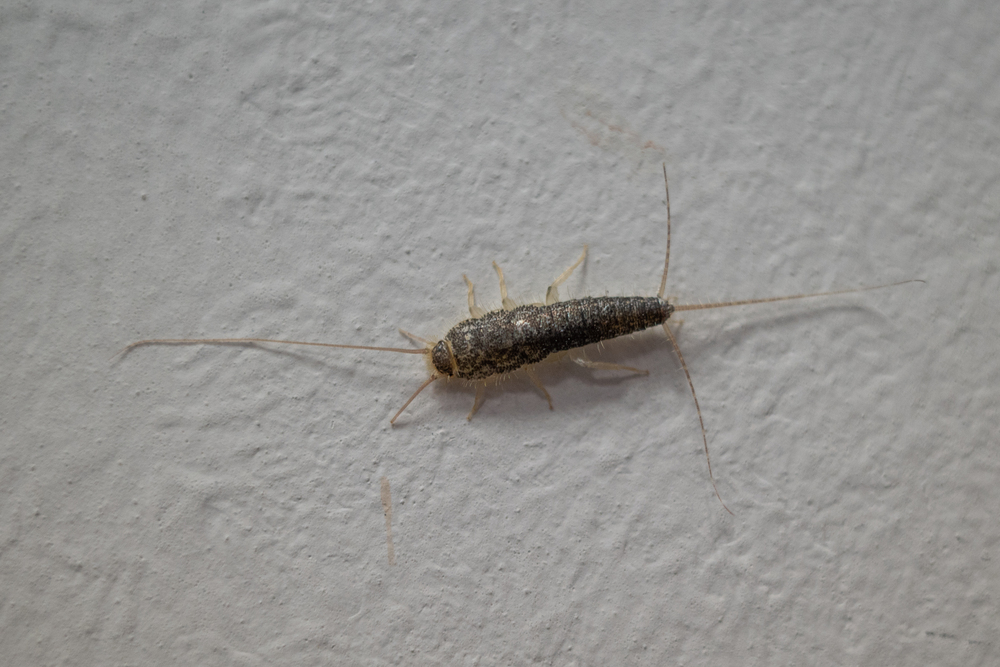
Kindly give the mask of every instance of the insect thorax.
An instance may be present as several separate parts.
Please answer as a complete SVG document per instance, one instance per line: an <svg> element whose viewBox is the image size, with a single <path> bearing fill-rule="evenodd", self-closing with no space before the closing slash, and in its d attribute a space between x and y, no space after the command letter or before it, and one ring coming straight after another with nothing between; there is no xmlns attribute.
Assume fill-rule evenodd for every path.
<svg viewBox="0 0 1000 667"><path fill-rule="evenodd" d="M549 305L524 305L511 310L493 310L480 317L463 321L452 328L432 350L431 357L435 369L441 374L468 379L483 379L491 376L514 371L523 366L541 361L551 354L634 333L666 322L674 308L659 297L588 297L559 302Z"/></svg>

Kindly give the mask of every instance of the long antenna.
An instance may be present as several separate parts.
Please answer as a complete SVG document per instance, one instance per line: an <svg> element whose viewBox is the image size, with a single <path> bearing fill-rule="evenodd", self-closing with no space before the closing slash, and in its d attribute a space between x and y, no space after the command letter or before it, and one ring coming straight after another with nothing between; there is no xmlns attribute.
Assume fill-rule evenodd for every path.
<svg viewBox="0 0 1000 667"><path fill-rule="evenodd" d="M153 339L141 340L130 344L115 354L112 358L126 353L137 347L148 345L185 345L208 344L239 344L268 343L353 349L391 352L409 354L428 354L430 350L423 350L339 344L256 338L209 338L207 339Z"/></svg>
<svg viewBox="0 0 1000 667"><path fill-rule="evenodd" d="M420 393L433 382L441 377L439 374L433 374L430 378L423 383L411 396L390 420L390 424L394 425L396 420L416 397Z"/></svg>

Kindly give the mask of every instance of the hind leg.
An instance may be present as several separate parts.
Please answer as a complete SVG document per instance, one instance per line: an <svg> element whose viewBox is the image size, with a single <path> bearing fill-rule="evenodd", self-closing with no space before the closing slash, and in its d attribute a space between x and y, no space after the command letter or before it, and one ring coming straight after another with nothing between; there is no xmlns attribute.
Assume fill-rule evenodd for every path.
<svg viewBox="0 0 1000 667"><path fill-rule="evenodd" d="M514 301L508 297L507 289L504 276L502 270L494 260L493 265L499 277L500 289L503 307L504 309L509 311L515 309L516 305Z"/></svg>
<svg viewBox="0 0 1000 667"><path fill-rule="evenodd" d="M583 262L587 254L588 247L585 245L582 253L578 260L555 279L555 280L548 288L546 296L545 305L550 305L559 301L558 290L558 286L567 280L575 269Z"/></svg>
<svg viewBox="0 0 1000 667"><path fill-rule="evenodd" d="M577 364L583 367L596 370L617 370L628 371L640 375L648 375L650 371L628 366L604 362L597 362L591 361L582 356L571 356L572 360Z"/></svg>
<svg viewBox="0 0 1000 667"><path fill-rule="evenodd" d="M550 395L535 373L532 367L526 366L524 369L528 377L535 386L543 394L547 401L550 410L554 409Z"/></svg>

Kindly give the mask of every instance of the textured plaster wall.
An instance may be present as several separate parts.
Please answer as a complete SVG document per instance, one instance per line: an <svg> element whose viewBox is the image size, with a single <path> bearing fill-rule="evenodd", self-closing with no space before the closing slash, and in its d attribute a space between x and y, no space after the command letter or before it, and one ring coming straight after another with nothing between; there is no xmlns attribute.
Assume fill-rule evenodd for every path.
<svg viewBox="0 0 1000 667"><path fill-rule="evenodd" d="M986 665L1000 661L1000 502L998 310L1000 171L1000 5L994 2L423 3L46 1L0 7L0 406L0 650L6 664L153 665L461 664L642 665ZM662 161L669 166L674 224L669 293L681 303L786 294L923 278L927 283L823 300L686 314L678 336L700 396L725 512L711 492L691 393L661 331L587 352L591 357L650 369L644 378L551 363L540 371L556 410L522 377L492 389L475 420L465 421L475 390L438 382L417 399L394 428L387 420L427 375L420 357L302 348L148 347L111 359L128 341L161 336L253 336L408 347L397 326L435 339L466 314L464 272L488 307L500 302L491 260L505 268L514 299L531 300L590 243L589 260L561 294L655 294L665 245ZM380 483L390 480L395 565L389 566Z"/></svg>

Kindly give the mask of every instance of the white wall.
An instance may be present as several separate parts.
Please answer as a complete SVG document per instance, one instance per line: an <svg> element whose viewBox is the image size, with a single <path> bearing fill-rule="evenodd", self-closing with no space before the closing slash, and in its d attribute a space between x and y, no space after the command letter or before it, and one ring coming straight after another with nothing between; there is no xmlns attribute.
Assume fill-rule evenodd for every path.
<svg viewBox="0 0 1000 667"><path fill-rule="evenodd" d="M549 664L558 665L987 664L1000 652L1000 506L997 207L1000 202L1000 5L991 2L586 4L370 3L49 2L0 8L0 332L3 342L0 431L0 652L13 664ZM661 331L590 355L651 370L640 379L556 364L541 369L556 411L521 377L495 390L471 424L464 420L475 390L455 384L430 387L392 428L387 420L428 374L420 357L291 347L149 347L109 360L127 342L161 336L257 336L406 347L397 327L436 338L466 314L463 272L476 283L484 305L500 302L491 260L505 268L514 298L532 299L590 243L589 261L562 289L562 295L656 293L666 238L660 161L669 166L674 224L670 292L680 303L787 294L921 278L927 282L846 297L687 314L678 335L701 400L725 513L711 491L692 396ZM379 482L391 482L396 565L388 565Z"/></svg>

